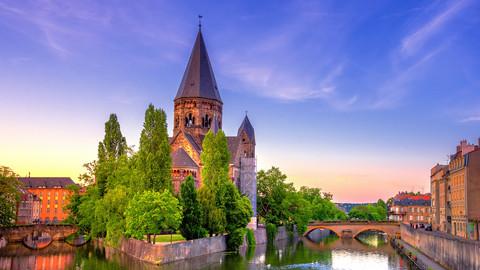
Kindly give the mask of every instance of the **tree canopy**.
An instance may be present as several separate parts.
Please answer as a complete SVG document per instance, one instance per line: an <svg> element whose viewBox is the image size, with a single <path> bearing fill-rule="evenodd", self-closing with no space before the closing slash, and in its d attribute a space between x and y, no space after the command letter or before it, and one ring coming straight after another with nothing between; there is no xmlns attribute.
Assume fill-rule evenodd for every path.
<svg viewBox="0 0 480 270"><path fill-rule="evenodd" d="M181 186L180 197L181 204L183 208L183 216L182 223L180 229L182 235L188 240L200 238L206 235L207 231L202 227L202 223L203 217L202 207L198 199L197 192L194 179L192 176L188 176L182 184Z"/></svg>
<svg viewBox="0 0 480 270"><path fill-rule="evenodd" d="M300 232L304 230L309 221L314 220L342 220L346 219L345 213L337 208L331 200L332 198L331 194L327 193L322 194L320 189L316 188L302 187L297 191L292 183L287 183L287 176L281 172L279 168L273 167L266 171L260 170L257 175L257 210L259 218L267 224L284 225L290 228L296 225Z"/></svg>
<svg viewBox="0 0 480 270"><path fill-rule="evenodd" d="M165 189L171 190L171 165L170 146L168 136L166 117L166 113L161 109L157 109L150 103L145 113L145 118L140 139L140 146L137 158L137 167L140 173L139 176L141 179L144 190L150 190L161 191Z"/></svg>
<svg viewBox="0 0 480 270"><path fill-rule="evenodd" d="M362 205L356 206L351 209L349 213L349 218L352 219L364 220L375 221L382 221L387 219L387 208L386 204L383 200L379 199L376 203L366 205Z"/></svg>
<svg viewBox="0 0 480 270"><path fill-rule="evenodd" d="M167 189L161 193L154 191L146 191L142 193L137 193L129 203L125 211L126 219L126 235L131 236L137 239L143 239L145 234L148 238L150 242L150 235L155 235L164 232L173 232L178 229L182 221L182 208L177 198L175 198ZM155 241L155 237L153 237L153 244Z"/></svg>
<svg viewBox="0 0 480 270"><path fill-rule="evenodd" d="M16 173L12 172L14 171L8 167L4 166L0 166L0 226L5 226L10 225L14 223L16 218L16 205L20 198L20 188L22 187L22 183L18 181Z"/></svg>

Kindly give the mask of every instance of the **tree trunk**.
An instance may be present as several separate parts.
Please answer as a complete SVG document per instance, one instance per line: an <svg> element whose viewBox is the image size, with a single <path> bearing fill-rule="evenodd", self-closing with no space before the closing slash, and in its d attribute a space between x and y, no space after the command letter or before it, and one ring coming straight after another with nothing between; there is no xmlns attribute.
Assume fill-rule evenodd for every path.
<svg viewBox="0 0 480 270"><path fill-rule="evenodd" d="M150 234L147 234L147 242L150 243L151 243L151 239Z"/></svg>
<svg viewBox="0 0 480 270"><path fill-rule="evenodd" d="M153 244L157 243L156 242L156 234L153 234Z"/></svg>
<svg viewBox="0 0 480 270"><path fill-rule="evenodd" d="M173 235L174 234L170 233L171 239L170 243L172 244L172 242L173 238L172 240Z"/></svg>

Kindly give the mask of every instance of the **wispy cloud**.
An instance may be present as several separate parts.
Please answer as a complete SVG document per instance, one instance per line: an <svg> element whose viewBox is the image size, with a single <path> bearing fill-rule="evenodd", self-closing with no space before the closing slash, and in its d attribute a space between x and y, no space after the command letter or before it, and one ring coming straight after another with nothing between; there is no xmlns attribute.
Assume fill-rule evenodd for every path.
<svg viewBox="0 0 480 270"><path fill-rule="evenodd" d="M156 9L143 5L136 5L132 8L127 5L118 6L107 3L87 2L42 1L38 3L26 3L22 2L0 3L0 22L40 43L57 56L64 59L81 49L91 50L91 48L107 50L120 45L111 42L120 36L131 35L131 41L150 46L159 46L162 58L169 60L176 59L174 53L179 47L183 48L187 46L186 35L182 35L178 28L178 23L161 23L165 21L173 21L177 20L168 14L159 15L154 13ZM163 8L158 10L163 13Z"/></svg>
<svg viewBox="0 0 480 270"><path fill-rule="evenodd" d="M409 56L419 51L435 34L439 33L444 26L456 16L465 8L468 6L469 0L460 0L458 1L453 1L443 10L437 14L432 18L403 39L401 47L401 53L407 56Z"/></svg>
<svg viewBox="0 0 480 270"><path fill-rule="evenodd" d="M461 124L462 123L476 122L480 121L480 115L473 115L468 117L467 117L460 120Z"/></svg>
<svg viewBox="0 0 480 270"><path fill-rule="evenodd" d="M373 103L367 107L371 109L388 109L397 106L398 104L412 88L408 84L421 73L420 70L432 59L445 48L445 44L444 46L440 46L434 49L427 54L423 56L415 62L407 67L396 72L381 86L377 92L377 96Z"/></svg>

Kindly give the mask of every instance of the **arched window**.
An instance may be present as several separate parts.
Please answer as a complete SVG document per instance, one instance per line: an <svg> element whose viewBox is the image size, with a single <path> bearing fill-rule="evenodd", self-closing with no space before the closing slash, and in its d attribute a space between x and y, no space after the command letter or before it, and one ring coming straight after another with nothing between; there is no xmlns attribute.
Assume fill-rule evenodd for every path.
<svg viewBox="0 0 480 270"><path fill-rule="evenodd" d="M185 119L185 126L187 127L191 127L195 125L195 117L193 117L192 113L189 113Z"/></svg>
<svg viewBox="0 0 480 270"><path fill-rule="evenodd" d="M212 119L211 118L207 113L203 118L202 116L202 127L206 128L210 128Z"/></svg>

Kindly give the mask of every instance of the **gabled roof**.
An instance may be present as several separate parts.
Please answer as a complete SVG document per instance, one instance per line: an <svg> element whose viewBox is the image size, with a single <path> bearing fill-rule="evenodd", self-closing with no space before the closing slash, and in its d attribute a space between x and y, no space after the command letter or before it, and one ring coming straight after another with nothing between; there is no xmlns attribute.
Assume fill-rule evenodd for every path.
<svg viewBox="0 0 480 270"><path fill-rule="evenodd" d="M201 31L199 31L197 35L193 49L179 88L175 98L175 100L186 97L197 97L215 100L222 102L211 65Z"/></svg>
<svg viewBox="0 0 480 270"><path fill-rule="evenodd" d="M67 177L21 177L17 179L22 182L25 186L25 188L53 188L57 187L64 188L68 186L69 185L75 184L71 178Z"/></svg>
<svg viewBox="0 0 480 270"><path fill-rule="evenodd" d="M247 114L238 130L237 136L240 137L242 132L245 131L247 135L252 142L253 143L255 143L255 134L254 129L249 120Z"/></svg>
<svg viewBox="0 0 480 270"><path fill-rule="evenodd" d="M173 137L169 137L169 143L172 144L180 134L183 134L186 139L187 139L194 149L196 151L199 153L202 151L201 143L199 144L195 138L190 134L189 133L182 130L178 131ZM199 138L199 140L203 140L203 138Z"/></svg>
<svg viewBox="0 0 480 270"><path fill-rule="evenodd" d="M194 168L198 168L198 166L186 152L183 148L178 148L175 152L171 153L172 163L172 167L181 167Z"/></svg>

